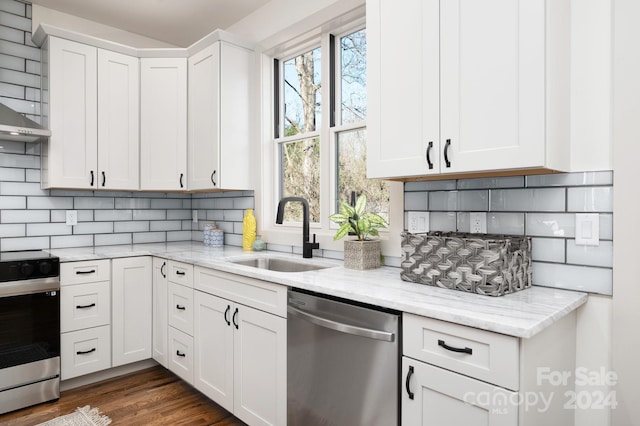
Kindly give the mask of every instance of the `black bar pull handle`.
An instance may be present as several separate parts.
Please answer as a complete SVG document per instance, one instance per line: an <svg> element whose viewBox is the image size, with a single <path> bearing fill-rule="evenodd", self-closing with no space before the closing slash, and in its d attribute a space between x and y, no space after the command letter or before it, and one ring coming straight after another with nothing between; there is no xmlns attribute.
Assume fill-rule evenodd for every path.
<svg viewBox="0 0 640 426"><path fill-rule="evenodd" d="M177 305L176 304L176 309L181 310L186 310L186 307L185 306Z"/></svg>
<svg viewBox="0 0 640 426"><path fill-rule="evenodd" d="M231 321L228 319L228 315L230 311L231 307L230 305L227 305L227 307L224 313L224 317L225 321L229 327L231 325Z"/></svg>
<svg viewBox="0 0 640 426"><path fill-rule="evenodd" d="M410 389L410 382L411 378L414 373L414 368L413 366L409 366L409 368L406 379L405 384L405 386L409 399L413 400L414 398L414 394Z"/></svg>
<svg viewBox="0 0 640 426"><path fill-rule="evenodd" d="M430 154L433 147L433 141L431 141L428 143L428 147L426 151L426 159L428 166L429 170L433 169L433 162L431 161Z"/></svg>
<svg viewBox="0 0 640 426"><path fill-rule="evenodd" d="M91 180L90 182L90 186L93 187L94 183L94 171L92 171L94 170L90 171Z"/></svg>
<svg viewBox="0 0 640 426"><path fill-rule="evenodd" d="M214 170L211 175L211 181L214 187L218 185L216 183L214 179L214 178L216 174L216 170Z"/></svg>
<svg viewBox="0 0 640 426"><path fill-rule="evenodd" d="M438 340L438 346L442 347L447 350L454 352L461 353L465 353L471 355L472 353L472 349L467 347L463 348L459 348L453 347L447 345L444 340Z"/></svg>
<svg viewBox="0 0 640 426"><path fill-rule="evenodd" d="M91 353L96 351L96 348L92 348L92 349L85 351L77 351L76 354L78 355L82 355Z"/></svg>
<svg viewBox="0 0 640 426"><path fill-rule="evenodd" d="M451 165L451 162L449 161L448 154L448 150L451 144L451 139L447 139L445 144L444 153L444 157L446 166L448 169Z"/></svg>
<svg viewBox="0 0 640 426"><path fill-rule="evenodd" d="M85 309L93 307L97 306L96 305L96 303L90 303L92 304L84 305L78 305L77 304L76 309Z"/></svg>
<svg viewBox="0 0 640 426"><path fill-rule="evenodd" d="M165 275L164 269L166 266L166 262L163 262L163 263L160 269L161 275L164 277L162 278L166 278L166 273Z"/></svg>
<svg viewBox="0 0 640 426"><path fill-rule="evenodd" d="M102 173L102 187L104 187L106 183L106 176L104 171L100 172Z"/></svg>
<svg viewBox="0 0 640 426"><path fill-rule="evenodd" d="M177 356L182 357L186 357L186 354L184 353L182 353L178 350L177 349L176 354Z"/></svg>
<svg viewBox="0 0 640 426"><path fill-rule="evenodd" d="M178 270L176 270L176 274L182 276L183 276L187 273L186 272Z"/></svg>
<svg viewBox="0 0 640 426"><path fill-rule="evenodd" d="M236 308L234 312L233 317L232 316L233 323L236 329L240 328L236 320L237 318L238 312L238 308Z"/></svg>
<svg viewBox="0 0 640 426"><path fill-rule="evenodd" d="M181 172L179 180L180 186L180 188L184 188L183 182L183 178L184 174L182 173Z"/></svg>
<svg viewBox="0 0 640 426"><path fill-rule="evenodd" d="M76 274L80 275L87 274L91 274L96 272L96 271L94 268L93 270L83 271L80 270L76 271Z"/></svg>

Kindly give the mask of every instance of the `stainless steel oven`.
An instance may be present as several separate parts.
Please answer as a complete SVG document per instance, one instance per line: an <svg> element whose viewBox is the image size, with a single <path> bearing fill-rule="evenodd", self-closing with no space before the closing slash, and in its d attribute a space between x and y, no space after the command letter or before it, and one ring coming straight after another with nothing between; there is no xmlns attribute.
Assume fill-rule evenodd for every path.
<svg viewBox="0 0 640 426"><path fill-rule="evenodd" d="M42 251L0 252L0 414L39 403L59 398L60 366L60 300L59 259Z"/></svg>

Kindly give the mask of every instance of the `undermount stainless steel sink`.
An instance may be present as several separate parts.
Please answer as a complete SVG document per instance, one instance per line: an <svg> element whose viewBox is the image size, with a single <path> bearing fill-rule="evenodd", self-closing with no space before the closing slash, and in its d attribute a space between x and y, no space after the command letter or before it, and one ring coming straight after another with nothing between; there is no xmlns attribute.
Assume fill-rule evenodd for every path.
<svg viewBox="0 0 640 426"><path fill-rule="evenodd" d="M233 263L267 270L282 272L302 272L323 269L331 267L332 266L309 263L305 263L279 258L260 257L258 258L254 258L235 260L229 262Z"/></svg>

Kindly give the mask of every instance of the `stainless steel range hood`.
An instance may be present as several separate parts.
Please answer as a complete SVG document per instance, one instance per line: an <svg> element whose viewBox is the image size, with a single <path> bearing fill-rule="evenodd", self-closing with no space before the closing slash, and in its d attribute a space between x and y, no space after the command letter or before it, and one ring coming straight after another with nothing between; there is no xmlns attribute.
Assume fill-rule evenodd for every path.
<svg viewBox="0 0 640 426"><path fill-rule="evenodd" d="M0 103L0 140L4 140L26 142L37 142L44 138L51 137L51 132L41 126L37 123L27 118L5 105Z"/></svg>

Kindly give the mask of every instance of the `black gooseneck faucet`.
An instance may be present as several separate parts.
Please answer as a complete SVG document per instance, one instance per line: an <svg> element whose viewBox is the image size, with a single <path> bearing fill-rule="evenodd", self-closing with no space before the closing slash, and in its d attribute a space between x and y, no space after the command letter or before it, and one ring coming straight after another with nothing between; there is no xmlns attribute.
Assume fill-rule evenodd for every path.
<svg viewBox="0 0 640 426"><path fill-rule="evenodd" d="M282 224L284 217L284 207L289 202L300 202L303 207L303 258L312 258L312 251L319 248L319 243L316 242L316 234L313 235L313 242L309 242L309 206L306 199L299 197L285 197L280 200L278 204L276 220L276 224Z"/></svg>

